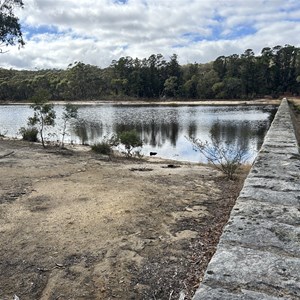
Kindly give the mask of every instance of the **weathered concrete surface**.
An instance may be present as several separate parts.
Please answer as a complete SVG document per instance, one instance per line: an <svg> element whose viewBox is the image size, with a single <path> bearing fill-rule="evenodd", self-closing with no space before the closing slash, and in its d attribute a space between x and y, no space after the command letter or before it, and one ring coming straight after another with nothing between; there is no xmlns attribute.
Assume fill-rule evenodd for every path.
<svg viewBox="0 0 300 300"><path fill-rule="evenodd" d="M193 299L198 300L234 300L238 299L249 300L258 300L263 299L270 300L289 299L293 300L300 299L300 158L296 139L287 101L283 100L272 124L266 136L262 147L233 209L228 223L224 230L216 252L208 266L204 279Z"/></svg>

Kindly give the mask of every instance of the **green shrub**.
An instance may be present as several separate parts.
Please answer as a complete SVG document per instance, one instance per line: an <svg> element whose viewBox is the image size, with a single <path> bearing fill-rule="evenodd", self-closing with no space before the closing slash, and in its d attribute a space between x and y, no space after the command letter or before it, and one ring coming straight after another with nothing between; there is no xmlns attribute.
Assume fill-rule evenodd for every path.
<svg viewBox="0 0 300 300"><path fill-rule="evenodd" d="M131 150L132 152L133 148L140 147L144 144L143 143L137 131L133 130L129 131L124 131L118 134L118 138L121 144L123 144L127 152L126 155L127 157L131 157L132 155Z"/></svg>
<svg viewBox="0 0 300 300"><path fill-rule="evenodd" d="M95 153L106 155L110 155L112 152L112 146L110 145L111 144L105 141L103 141L98 143L97 143L92 146L92 151L97 152Z"/></svg>
<svg viewBox="0 0 300 300"><path fill-rule="evenodd" d="M24 128L26 127L21 127L19 131L22 136L22 139L28 141L33 142L37 142L38 140L37 136L38 134L38 129L34 127L30 127Z"/></svg>

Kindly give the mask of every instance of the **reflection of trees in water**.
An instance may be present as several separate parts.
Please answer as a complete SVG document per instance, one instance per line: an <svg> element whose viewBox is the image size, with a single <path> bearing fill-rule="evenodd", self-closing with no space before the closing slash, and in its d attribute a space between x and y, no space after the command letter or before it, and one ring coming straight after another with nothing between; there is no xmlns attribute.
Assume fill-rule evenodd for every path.
<svg viewBox="0 0 300 300"><path fill-rule="evenodd" d="M278 108L279 107L268 107L266 108L262 108L262 110L264 113L268 113L269 114L268 119L269 126L271 124L277 112Z"/></svg>
<svg viewBox="0 0 300 300"><path fill-rule="evenodd" d="M79 138L82 144L99 141L111 133L117 133L134 129L138 132L145 145L150 145L153 147L163 147L164 144L168 143L175 147L181 134L196 138L203 134L195 118L187 119L183 124L179 123L179 118L177 114L165 115L165 118L158 118L153 114L143 120L130 120L126 119L123 121L104 125L100 122L91 122L87 120L78 120L73 127L73 131ZM256 147L256 151L260 149L265 135L274 116L273 111L268 110L269 116L267 120L255 121L215 121L210 130L212 138L231 144L242 145L250 150L249 147Z"/></svg>
<svg viewBox="0 0 300 300"><path fill-rule="evenodd" d="M78 136L81 142L81 144L85 144L96 141L102 138L104 134L104 130L103 125L102 123L90 122L86 120L80 119L75 124L73 128L73 130L76 136Z"/></svg>
<svg viewBox="0 0 300 300"><path fill-rule="evenodd" d="M214 139L218 141L223 141L231 145L234 144L239 143L237 144L242 144L247 148L248 146L251 133L250 131L251 129L249 122L242 122L238 127L236 123L228 122L222 122L216 121L212 126L210 130L210 132L212 139Z"/></svg>
<svg viewBox="0 0 300 300"><path fill-rule="evenodd" d="M153 120L149 123L144 122L133 124L114 124L114 131L118 133L118 132L127 131L134 129L139 133L144 143L144 144L148 144L154 147L160 147L169 141L171 145L176 146L179 134L179 126L178 122L164 123L166 122L158 122Z"/></svg>
<svg viewBox="0 0 300 300"><path fill-rule="evenodd" d="M245 121L236 123L230 122L224 122L216 121L212 126L210 130L211 138L217 141L222 141L231 145L240 145L245 149L249 149L252 142L254 138L256 141L256 150L259 150L263 142L264 137L269 127L268 123L264 121L254 121L256 122Z"/></svg>
<svg viewBox="0 0 300 300"><path fill-rule="evenodd" d="M197 125L195 121L191 121L188 125L188 136L191 137L196 137L197 133Z"/></svg>
<svg viewBox="0 0 300 300"><path fill-rule="evenodd" d="M113 129L114 132L116 133L120 133L125 131L129 131L135 129L136 131L140 133L140 130L138 128L139 126L134 125L136 124L125 123L119 124L121 123L115 123Z"/></svg>
<svg viewBox="0 0 300 300"><path fill-rule="evenodd" d="M144 126L143 131L143 139L145 143L149 144L154 147L157 146L162 146L164 142L164 141L161 140L161 133L160 126L156 126L158 125L152 119L152 122L148 125L150 126Z"/></svg>
<svg viewBox="0 0 300 300"><path fill-rule="evenodd" d="M149 123L151 124L143 124L143 139L145 143L155 147L156 146L161 146L167 142L170 141L171 145L176 146L177 140L178 140L179 130L179 126L178 122L174 122L168 123L162 122L158 124L153 122Z"/></svg>
<svg viewBox="0 0 300 300"><path fill-rule="evenodd" d="M264 139L265 136L268 130L273 119L270 119L270 117L268 122L262 121L261 120L258 124L258 128L256 132L257 139L256 140L256 150L259 151L263 143Z"/></svg>

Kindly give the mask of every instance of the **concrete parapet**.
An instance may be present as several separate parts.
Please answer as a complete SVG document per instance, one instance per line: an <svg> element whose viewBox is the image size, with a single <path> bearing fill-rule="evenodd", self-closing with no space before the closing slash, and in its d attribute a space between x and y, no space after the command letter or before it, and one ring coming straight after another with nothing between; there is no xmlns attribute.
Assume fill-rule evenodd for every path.
<svg viewBox="0 0 300 300"><path fill-rule="evenodd" d="M271 300L300 300L300 156L292 122L288 102L284 98L266 136L262 147L244 184L243 188L232 211L229 221L225 227L216 251L208 266L202 283L194 296L193 300L258 300L262 299Z"/></svg>

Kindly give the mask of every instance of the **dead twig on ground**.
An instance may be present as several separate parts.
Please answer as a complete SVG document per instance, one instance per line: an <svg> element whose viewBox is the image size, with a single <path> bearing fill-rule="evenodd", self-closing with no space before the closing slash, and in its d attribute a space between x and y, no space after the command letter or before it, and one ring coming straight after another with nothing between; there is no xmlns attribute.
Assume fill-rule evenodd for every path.
<svg viewBox="0 0 300 300"><path fill-rule="evenodd" d="M7 157L13 154L15 152L13 151L12 151L8 153L3 155L0 155L0 159Z"/></svg>

